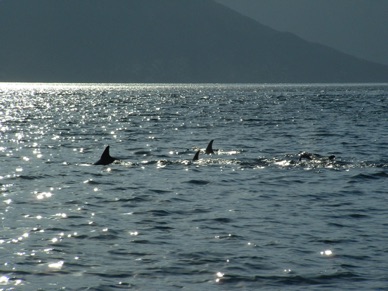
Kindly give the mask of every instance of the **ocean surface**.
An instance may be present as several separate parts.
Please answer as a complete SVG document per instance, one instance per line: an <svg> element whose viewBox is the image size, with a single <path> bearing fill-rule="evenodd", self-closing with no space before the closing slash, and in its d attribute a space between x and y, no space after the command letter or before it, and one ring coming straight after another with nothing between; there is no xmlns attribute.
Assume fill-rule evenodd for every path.
<svg viewBox="0 0 388 291"><path fill-rule="evenodd" d="M278 85L70 84L3 84L0 90L0 290L388 290L388 84ZM111 155L120 159L107 167L94 165L109 144ZM215 155L207 155L203 152L210 140L214 140ZM199 161L191 161L198 149L202 149Z"/></svg>

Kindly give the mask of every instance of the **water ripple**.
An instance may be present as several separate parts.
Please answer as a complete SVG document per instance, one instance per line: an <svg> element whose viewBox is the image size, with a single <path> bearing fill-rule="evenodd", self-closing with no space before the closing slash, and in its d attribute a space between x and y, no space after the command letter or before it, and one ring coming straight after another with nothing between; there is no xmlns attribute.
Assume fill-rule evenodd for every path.
<svg viewBox="0 0 388 291"><path fill-rule="evenodd" d="M2 255L0 285L5 289L137 290L182 289L193 290L224 289L307 290L325 289L358 290L381 290L386 288L387 253L386 210L387 147L385 130L387 122L387 85L274 85L86 84L2 84L0 88L0 154L3 166L0 170L0 250ZM121 160L106 166L92 166L107 145L111 145L111 154ZM213 138L218 151L212 155L205 155L205 147ZM197 149L202 151L198 161L191 161ZM301 158L301 152L310 152L312 158Z"/></svg>

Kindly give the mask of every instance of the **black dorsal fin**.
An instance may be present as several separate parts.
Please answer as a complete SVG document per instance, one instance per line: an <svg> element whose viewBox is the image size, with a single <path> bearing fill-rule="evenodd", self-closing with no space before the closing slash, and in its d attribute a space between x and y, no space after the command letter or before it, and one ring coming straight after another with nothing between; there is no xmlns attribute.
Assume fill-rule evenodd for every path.
<svg viewBox="0 0 388 291"><path fill-rule="evenodd" d="M107 146L102 154L100 158L94 165L107 165L113 163L116 159L110 156L110 151L109 153L110 146Z"/></svg>
<svg viewBox="0 0 388 291"><path fill-rule="evenodd" d="M205 151L207 155L208 154L214 154L213 147L212 149L213 141L215 140L211 140L208 145Z"/></svg>
<svg viewBox="0 0 388 291"><path fill-rule="evenodd" d="M199 155L200 151L199 149L194 156L193 159L193 161L197 161L199 159Z"/></svg>

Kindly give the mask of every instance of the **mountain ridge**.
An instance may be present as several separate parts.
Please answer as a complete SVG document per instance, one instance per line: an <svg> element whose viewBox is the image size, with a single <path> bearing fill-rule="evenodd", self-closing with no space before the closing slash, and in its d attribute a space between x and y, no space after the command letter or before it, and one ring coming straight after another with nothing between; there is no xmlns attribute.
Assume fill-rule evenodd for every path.
<svg viewBox="0 0 388 291"><path fill-rule="evenodd" d="M0 5L0 82L89 82L184 83L257 83L280 82L294 83L327 82L388 82L388 66L373 63L350 56L319 44L310 43L292 34L276 31L211 0L117 0L113 2L108 0L3 0Z"/></svg>

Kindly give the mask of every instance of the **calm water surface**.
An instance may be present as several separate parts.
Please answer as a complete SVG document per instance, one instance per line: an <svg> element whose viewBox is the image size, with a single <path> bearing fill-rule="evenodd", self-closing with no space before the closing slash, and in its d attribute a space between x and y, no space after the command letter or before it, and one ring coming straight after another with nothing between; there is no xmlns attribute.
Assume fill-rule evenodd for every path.
<svg viewBox="0 0 388 291"><path fill-rule="evenodd" d="M218 85L0 84L0 290L330 290L388 290L388 85ZM121 160L107 166L93 166L108 144L112 155ZM212 138L217 150L215 155L200 154L200 161L191 161L197 149L204 149ZM302 150L322 155L311 160L298 158ZM326 158L330 155L336 155L334 161Z"/></svg>

